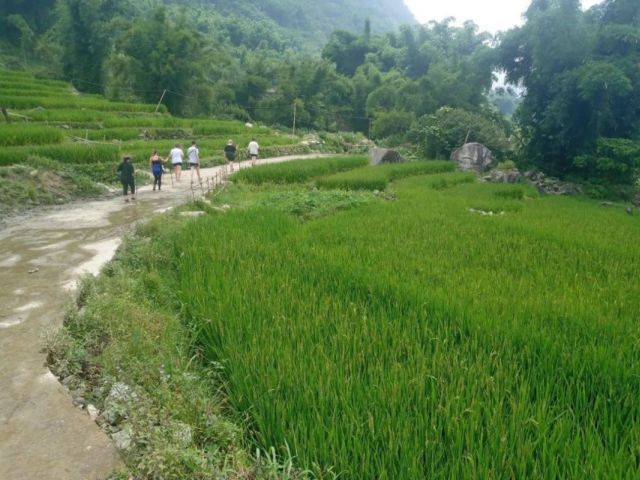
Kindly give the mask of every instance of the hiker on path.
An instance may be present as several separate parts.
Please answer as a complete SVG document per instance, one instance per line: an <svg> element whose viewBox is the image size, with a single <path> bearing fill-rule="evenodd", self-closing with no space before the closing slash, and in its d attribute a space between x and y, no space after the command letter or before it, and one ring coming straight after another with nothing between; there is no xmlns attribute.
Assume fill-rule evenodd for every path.
<svg viewBox="0 0 640 480"><path fill-rule="evenodd" d="M252 138L252 139L248 146L248 151L251 158L252 164L252 166L255 166L257 158L258 158L259 150L260 147L255 138Z"/></svg>
<svg viewBox="0 0 640 480"><path fill-rule="evenodd" d="M156 185L159 192L161 190L162 178L163 173L164 169L163 165L164 159L158 155L157 150L154 149L149 161L150 166L154 179L153 187L153 191L156 191Z"/></svg>
<svg viewBox="0 0 640 480"><path fill-rule="evenodd" d="M181 169L184 157L184 152L182 148L181 144L175 144L174 148L170 151L169 156L171 160L171 164L175 170L176 176L176 181L180 182L181 173Z"/></svg>
<svg viewBox="0 0 640 480"><path fill-rule="evenodd" d="M189 159L189 163L191 174L191 183L193 183L193 170L195 169L197 173L198 181L201 182L200 169L200 164L199 149L197 148L196 141L194 140L188 150L187 153Z"/></svg>
<svg viewBox="0 0 640 480"><path fill-rule="evenodd" d="M234 171L234 163L236 156L237 151L236 147L231 139L229 139L227 144L224 148L224 153L229 165L229 171L232 172Z"/></svg>
<svg viewBox="0 0 640 480"><path fill-rule="evenodd" d="M134 168L133 164L131 162L131 157L128 155L124 155L122 163L118 166L117 170L120 175L120 179L123 187L124 202L129 202L130 199L135 200L135 191ZM127 196L129 189L131 194L130 198Z"/></svg>

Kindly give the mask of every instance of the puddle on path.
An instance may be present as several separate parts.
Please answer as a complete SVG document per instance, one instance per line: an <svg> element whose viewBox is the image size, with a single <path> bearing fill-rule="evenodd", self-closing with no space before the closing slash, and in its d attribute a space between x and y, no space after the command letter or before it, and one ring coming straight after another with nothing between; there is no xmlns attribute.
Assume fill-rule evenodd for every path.
<svg viewBox="0 0 640 480"><path fill-rule="evenodd" d="M38 301L33 301L19 307L13 309L15 310L12 310L16 313L22 313L26 312L30 310L36 309L42 306L43 304L42 302Z"/></svg>
<svg viewBox="0 0 640 480"><path fill-rule="evenodd" d="M83 245L81 249L95 253L92 258L75 268L74 268L73 273L77 276L88 274L97 275L104 264L112 258L121 243L121 238L113 238L105 240L85 245Z"/></svg>
<svg viewBox="0 0 640 480"><path fill-rule="evenodd" d="M0 264L0 268L9 268L17 265L19 261L20 261L22 257L21 256L17 254L12 254L14 255L8 254L10 255L4 255L1 257Z"/></svg>

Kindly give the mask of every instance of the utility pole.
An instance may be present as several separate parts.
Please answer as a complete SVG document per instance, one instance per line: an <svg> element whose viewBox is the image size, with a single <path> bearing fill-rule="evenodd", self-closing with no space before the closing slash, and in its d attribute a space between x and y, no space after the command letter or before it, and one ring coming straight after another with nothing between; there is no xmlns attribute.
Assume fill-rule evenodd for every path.
<svg viewBox="0 0 640 480"><path fill-rule="evenodd" d="M165 95L167 91L168 90L164 89L159 101L157 105L154 113L157 113L160 106Z"/></svg>
<svg viewBox="0 0 640 480"><path fill-rule="evenodd" d="M296 129L297 109L297 101L294 101L293 108L293 134L295 137Z"/></svg>

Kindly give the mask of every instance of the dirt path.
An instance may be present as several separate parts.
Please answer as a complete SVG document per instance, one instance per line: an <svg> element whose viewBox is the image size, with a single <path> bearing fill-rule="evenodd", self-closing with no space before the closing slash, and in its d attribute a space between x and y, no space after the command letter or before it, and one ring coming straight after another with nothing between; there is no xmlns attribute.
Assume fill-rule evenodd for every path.
<svg viewBox="0 0 640 480"><path fill-rule="evenodd" d="M118 456L109 439L83 411L73 406L71 397L47 368L42 350L42 336L46 331L61 326L64 305L71 297L68 292L74 289L76 280L84 273L97 273L102 265L111 258L120 243L121 237L137 222L156 212L160 212L191 198L190 175L186 171L180 184L171 185L166 177L162 193L151 192L149 186L141 188L136 204L125 204L121 198L72 204L60 209L12 221L10 226L0 232L0 363L0 480L66 480L105 479L118 463ZM259 164L283 162L302 156L260 160ZM203 178L216 176L221 167L202 170ZM320 155L308 155L304 158L314 158ZM248 161L240 165L247 168Z"/></svg>

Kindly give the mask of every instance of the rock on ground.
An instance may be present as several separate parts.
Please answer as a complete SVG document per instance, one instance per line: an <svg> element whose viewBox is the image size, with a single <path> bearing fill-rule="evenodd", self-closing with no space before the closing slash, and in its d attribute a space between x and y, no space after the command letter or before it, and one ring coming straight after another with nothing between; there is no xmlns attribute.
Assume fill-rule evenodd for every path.
<svg viewBox="0 0 640 480"><path fill-rule="evenodd" d="M481 144L477 143L467 143L455 151L451 155L451 160L455 162L460 170L465 171L471 171L484 172L494 166L496 162L494 155L488 148Z"/></svg>
<svg viewBox="0 0 640 480"><path fill-rule="evenodd" d="M399 163L404 161L404 158L396 151L388 149L380 148L373 148L369 150L369 161L370 165L378 165L384 163Z"/></svg>

